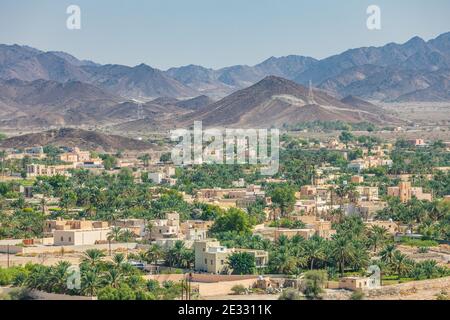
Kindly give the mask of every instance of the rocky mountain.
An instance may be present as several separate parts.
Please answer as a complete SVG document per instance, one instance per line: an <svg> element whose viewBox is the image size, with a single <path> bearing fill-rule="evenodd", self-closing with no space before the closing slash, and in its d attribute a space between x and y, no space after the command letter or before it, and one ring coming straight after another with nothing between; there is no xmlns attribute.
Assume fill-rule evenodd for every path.
<svg viewBox="0 0 450 320"><path fill-rule="evenodd" d="M326 121L339 120L350 122L357 122L368 121L379 123L387 120L383 118L383 110L375 106L366 111L367 107L361 108L357 105L344 103L318 90L313 90L311 95L309 89L289 80L273 76L269 76L249 88L238 91L208 107L182 117L179 121L186 126L191 125L195 121L201 120L204 126L257 127L281 126L287 124L294 124L302 122L318 120Z"/></svg>
<svg viewBox="0 0 450 320"><path fill-rule="evenodd" d="M0 106L3 106L0 121L0 126L7 127L42 127L72 125L91 125L123 122L143 118L157 118L162 120L169 116L181 115L191 111L175 105L179 100L171 98L171 103L163 104L162 98L158 99L160 103L152 102L140 103L130 100L124 101L124 99L92 85L76 81L61 83L53 81L39 80L29 82L16 79L10 80L0 80Z"/></svg>
<svg viewBox="0 0 450 320"><path fill-rule="evenodd" d="M198 95L196 90L188 87L165 74L161 71L144 64L133 67L129 67L120 65L86 66L80 67L90 75L87 82L112 92L114 92L124 97L131 98L146 99L166 96L173 97L193 97Z"/></svg>
<svg viewBox="0 0 450 320"><path fill-rule="evenodd" d="M194 110L198 110L207 107L213 103L214 103L214 100L209 97L205 95L203 95L190 99L178 101L175 105L181 108L185 109Z"/></svg>
<svg viewBox="0 0 450 320"><path fill-rule="evenodd" d="M0 78L30 81L41 79L61 82L76 81L88 83L123 97L147 101L155 98L166 97L187 99L202 95L220 99L232 93L250 86L270 75L278 76L305 85L312 81L314 86L327 91L338 98L353 95L372 100L394 101L405 95L412 99L424 100L431 95L422 90L439 87L439 82L448 79L441 74L450 68L450 31L428 41L415 37L402 44L392 43L379 47L367 47L352 49L321 60L300 56L272 57L255 66L237 65L215 70L196 65L189 65L162 71L143 64L133 67L118 65L99 65L90 61L82 61L64 52L44 52L25 46L11 45L0 45ZM438 99L446 99L444 94Z"/></svg>
<svg viewBox="0 0 450 320"><path fill-rule="evenodd" d="M426 96L420 96L424 89L439 86L440 82L448 78L444 75L450 67L450 33L447 33L427 42L419 37L415 37L403 44L390 43L382 47L373 47L353 49L317 62L314 66L301 73L294 78L296 82L305 84L311 81L320 88L329 91L338 96L354 95L368 99L394 101L404 95L408 95L411 99L416 98L420 101L426 100Z"/></svg>
<svg viewBox="0 0 450 320"><path fill-rule="evenodd" d="M447 77L426 88L409 93L403 95L394 100L396 102L450 102L450 77Z"/></svg>
<svg viewBox="0 0 450 320"><path fill-rule="evenodd" d="M61 129L53 130L37 133L27 134L19 136L15 136L4 140L0 143L0 148L26 148L36 146L42 146L49 145L60 146L79 147L86 150L105 151L107 152L117 150L146 150L155 147L154 145L148 142L137 140L115 135L109 135L94 131L90 131L68 128L63 128Z"/></svg>
<svg viewBox="0 0 450 320"><path fill-rule="evenodd" d="M6 127L46 127L54 125L77 124L83 124L94 123L99 120L98 115L105 109L120 103L123 99L110 93L91 85L77 81L70 81L63 83L45 80L25 81L15 79L10 80L0 80L0 103L7 107L8 112L4 113L0 119L0 125Z"/></svg>
<svg viewBox="0 0 450 320"><path fill-rule="evenodd" d="M204 67L193 65L184 66L179 68L172 68L166 71L168 75L176 79L184 84L212 97L222 97L235 91L249 86L270 75L278 76L290 79L301 72L313 65L317 60L307 57L291 55L278 58L272 57L259 64L252 66L240 65L222 68L217 70L204 68Z"/></svg>
<svg viewBox="0 0 450 320"><path fill-rule="evenodd" d="M162 96L181 97L194 97L198 95L197 91L175 80L159 70L143 64L133 67L118 65L99 65L89 61L81 61L65 52L44 52L24 46L12 45L14 46L0 45L0 79L17 79L27 81L32 81L41 79L60 82L73 81L78 81L94 85L115 94L130 98L140 98L149 99Z"/></svg>

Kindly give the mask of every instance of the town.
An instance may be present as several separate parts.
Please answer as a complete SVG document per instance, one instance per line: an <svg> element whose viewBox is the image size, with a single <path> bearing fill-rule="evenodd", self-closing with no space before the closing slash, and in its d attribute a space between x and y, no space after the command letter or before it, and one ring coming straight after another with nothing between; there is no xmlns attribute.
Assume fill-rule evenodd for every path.
<svg viewBox="0 0 450 320"><path fill-rule="evenodd" d="M450 142L400 139L383 140L371 134L342 130L332 139L303 138L286 130L280 138L280 171L273 176L262 176L256 165L236 165L210 164L175 166L170 159L169 151L144 153L121 151L106 153L72 147L51 145L20 149L3 149L0 154L0 295L28 295L35 299L93 300L224 299L294 300L299 299L405 299L419 297L430 299L447 299L446 289L450 284ZM79 273L79 286L66 286L74 276L74 266Z"/></svg>

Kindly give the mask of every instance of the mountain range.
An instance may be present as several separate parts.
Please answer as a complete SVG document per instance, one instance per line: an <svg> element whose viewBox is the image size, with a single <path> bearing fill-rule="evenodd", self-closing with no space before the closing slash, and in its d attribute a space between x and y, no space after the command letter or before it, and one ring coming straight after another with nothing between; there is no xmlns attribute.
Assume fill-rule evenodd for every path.
<svg viewBox="0 0 450 320"><path fill-rule="evenodd" d="M391 43L381 47L367 47L348 50L340 54L319 60L313 58L293 55L278 58L272 57L254 66L238 65L215 70L195 65L173 68L163 71L144 64L132 67L112 64L103 65L87 60L80 60L68 53L53 51L46 52L26 46L12 45L0 45L0 127L49 127L53 126L110 124L126 128L175 126L202 119L206 125L277 126L312 120L339 120L351 122L369 121L377 123L398 121L376 106L377 102L450 102L450 31L428 41L415 37L403 44Z"/></svg>
<svg viewBox="0 0 450 320"><path fill-rule="evenodd" d="M42 79L60 82L71 81L78 81L90 84L123 97L145 100L161 97L192 98L201 95L206 95L216 99L252 85L268 76L274 75L306 85L311 81L314 86L327 91L334 96L342 98L348 95L353 95L372 100L399 101L423 101L427 98L437 101L448 101L447 95L439 92L439 84L450 79L450 31L428 41L415 37L403 44L391 43L381 47L367 47L352 49L321 60L295 55L277 58L272 57L255 66L237 65L216 70L194 65L173 68L163 71L144 64L133 67L118 65L100 65L90 61L81 61L69 54L62 52L45 52L25 46L13 45L0 45L0 79L16 79L27 81ZM426 89L429 89L422 98L421 93Z"/></svg>

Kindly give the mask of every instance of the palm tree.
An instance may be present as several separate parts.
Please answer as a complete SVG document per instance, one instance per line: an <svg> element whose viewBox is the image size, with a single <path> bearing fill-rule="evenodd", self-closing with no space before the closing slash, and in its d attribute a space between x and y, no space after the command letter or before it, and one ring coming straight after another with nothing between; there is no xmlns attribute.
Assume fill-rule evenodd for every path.
<svg viewBox="0 0 450 320"><path fill-rule="evenodd" d="M180 260L180 267L187 269L191 269L192 266L195 259L194 251L192 250L187 249L183 249L181 253Z"/></svg>
<svg viewBox="0 0 450 320"><path fill-rule="evenodd" d="M396 273L398 277L398 279L408 271L410 270L412 265L412 261L404 254L397 250L394 253L393 261L390 263L392 264L392 268Z"/></svg>
<svg viewBox="0 0 450 320"><path fill-rule="evenodd" d="M122 233L122 229L121 227L113 226L110 231L107 235L108 240L111 241L119 241L120 238Z"/></svg>
<svg viewBox="0 0 450 320"><path fill-rule="evenodd" d="M52 281L53 285L52 292L61 293L65 293L67 288L67 280L70 275L69 270L71 266L70 262L66 261L59 261L52 269Z"/></svg>
<svg viewBox="0 0 450 320"><path fill-rule="evenodd" d="M46 206L47 202L45 196L43 197L42 198L40 202L41 210L44 215L47 213L47 208Z"/></svg>
<svg viewBox="0 0 450 320"><path fill-rule="evenodd" d="M126 229L122 232L121 236L121 240L122 238L123 240L127 245L126 244L127 255L128 257L128 253L129 249L128 244L130 241L130 240L134 240L136 238L136 234L132 231L130 229Z"/></svg>
<svg viewBox="0 0 450 320"><path fill-rule="evenodd" d="M148 240L152 240L152 231L154 226L154 222L150 220L148 220L145 225L145 229L144 230L148 235Z"/></svg>
<svg viewBox="0 0 450 320"><path fill-rule="evenodd" d="M277 272L281 274L294 274L297 272L297 268L298 262L296 258L290 254L288 250L282 250L278 252L277 252L275 256L271 258L271 264L273 269Z"/></svg>
<svg viewBox="0 0 450 320"><path fill-rule="evenodd" d="M344 200L344 199L348 194L348 190L346 185L342 184L343 185L340 185L336 188L335 193L339 198L340 211L341 210L343 210Z"/></svg>
<svg viewBox="0 0 450 320"><path fill-rule="evenodd" d="M185 249L183 241L176 241L173 247L169 249L166 256L166 260L169 265L169 267L178 266L180 265L182 254L184 249Z"/></svg>
<svg viewBox="0 0 450 320"><path fill-rule="evenodd" d="M6 154L7 156L6 151L2 150L1 152L0 150L0 175L3 175L5 167L4 163L5 165Z"/></svg>
<svg viewBox="0 0 450 320"><path fill-rule="evenodd" d="M319 261L323 261L325 258L325 249L323 243L320 238L316 239L313 239L307 242L304 248L303 249L303 253L309 262L310 269L313 270L315 262Z"/></svg>
<svg viewBox="0 0 450 320"><path fill-rule="evenodd" d="M126 261L125 255L121 253L115 253L112 259L114 267L119 270L121 269L123 265Z"/></svg>
<svg viewBox="0 0 450 320"><path fill-rule="evenodd" d="M125 229L122 233L120 238L126 243L128 243L131 241L129 240L134 240L136 238L136 234L132 231L129 229Z"/></svg>
<svg viewBox="0 0 450 320"><path fill-rule="evenodd" d="M82 263L86 263L85 264L93 269L97 267L103 260L103 257L105 257L105 255L101 250L97 249L90 249L86 250L82 258Z"/></svg>
<svg viewBox="0 0 450 320"><path fill-rule="evenodd" d="M394 244L388 244L380 251L381 261L387 265L389 265L393 262L394 258L394 254L396 250L396 248Z"/></svg>
<svg viewBox="0 0 450 320"><path fill-rule="evenodd" d="M151 264L152 264L156 265L158 261L159 260L163 257L164 253L159 245L153 244L155 245L151 245L147 252L146 251L147 261Z"/></svg>
<svg viewBox="0 0 450 320"><path fill-rule="evenodd" d="M331 253L333 257L337 263L340 273L342 276L344 275L345 267L353 261L354 257L354 249L350 237L339 235L334 238L334 240L332 248Z"/></svg>
<svg viewBox="0 0 450 320"><path fill-rule="evenodd" d="M388 238L388 231L386 228L375 225L373 225L368 231L368 240L371 247L373 247L375 253L376 252L377 252L378 247L384 243L385 243Z"/></svg>
<svg viewBox="0 0 450 320"><path fill-rule="evenodd" d="M437 262L434 260L426 260L421 263L421 266L423 273L427 279L432 279L436 275L437 267Z"/></svg>
<svg viewBox="0 0 450 320"><path fill-rule="evenodd" d="M95 296L98 290L102 287L101 280L97 272L93 271L88 271L82 274L81 284L81 292L85 295L91 296Z"/></svg>
<svg viewBox="0 0 450 320"><path fill-rule="evenodd" d="M139 157L139 160L143 161L144 166L147 167L149 166L149 162L151 159L150 155L147 153Z"/></svg>
<svg viewBox="0 0 450 320"><path fill-rule="evenodd" d="M119 269L115 268L111 268L113 269L109 269L104 276L104 280L106 284L114 288L118 288L118 286L119 286L123 276L122 272Z"/></svg>

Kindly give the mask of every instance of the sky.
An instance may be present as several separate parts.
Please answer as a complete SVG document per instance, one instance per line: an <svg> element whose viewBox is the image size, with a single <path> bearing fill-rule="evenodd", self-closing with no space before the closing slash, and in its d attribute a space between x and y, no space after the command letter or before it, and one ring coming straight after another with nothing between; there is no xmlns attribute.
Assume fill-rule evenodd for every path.
<svg viewBox="0 0 450 320"><path fill-rule="evenodd" d="M143 63L162 69L192 64L215 68L239 64L255 65L272 56L283 56L293 54L308 56L320 59L353 48L365 46L379 46L391 42L403 43L415 35L428 40L450 30L450 0L224 0L17 0L0 0L0 43L26 45L46 51L54 50L67 52L81 59L88 59L102 64L113 63L133 66ZM81 30L70 30L66 28L67 7L74 4L81 8ZM369 5L378 5L381 10L381 30L369 30L366 26L367 15L366 10Z"/></svg>

